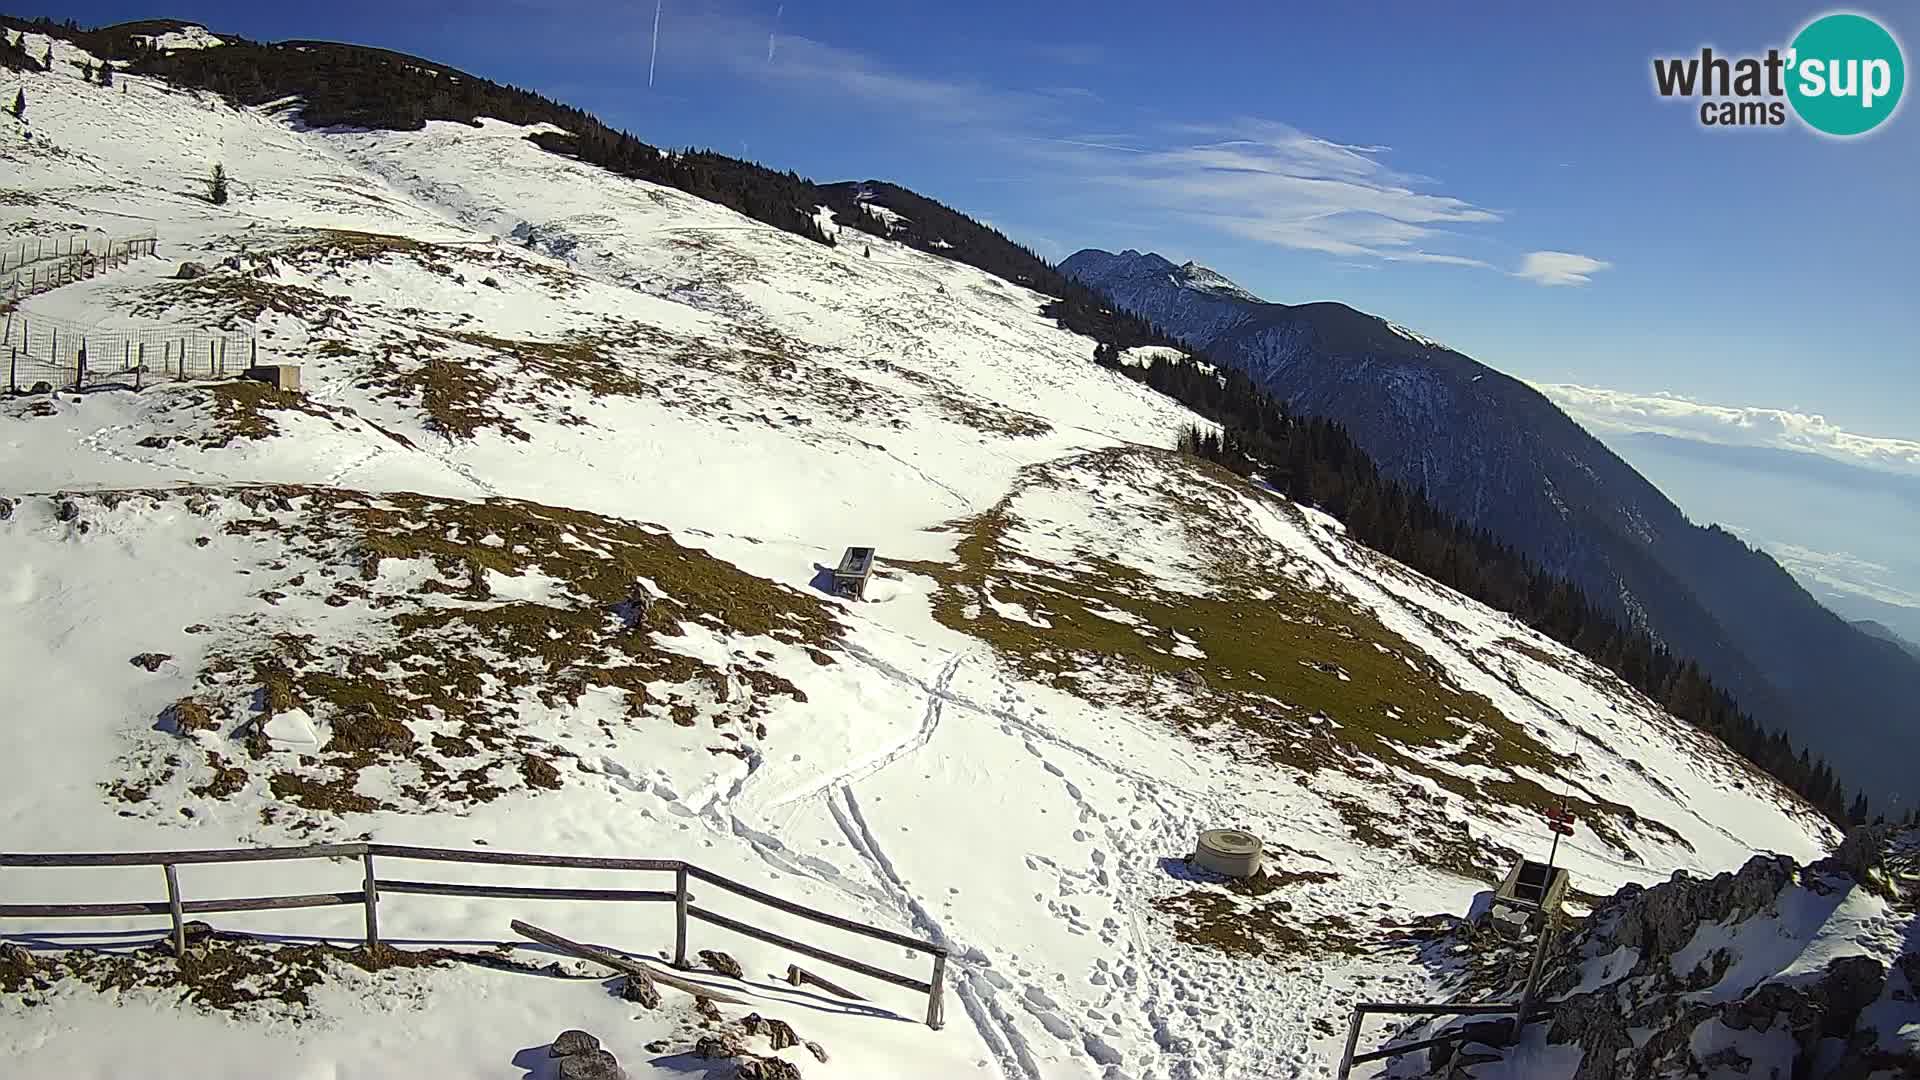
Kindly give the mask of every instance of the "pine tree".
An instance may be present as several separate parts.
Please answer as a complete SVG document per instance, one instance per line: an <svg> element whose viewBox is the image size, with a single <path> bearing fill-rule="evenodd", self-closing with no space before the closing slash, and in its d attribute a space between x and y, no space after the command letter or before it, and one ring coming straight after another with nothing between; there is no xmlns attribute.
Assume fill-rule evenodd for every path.
<svg viewBox="0 0 1920 1080"><path fill-rule="evenodd" d="M216 205L224 205L228 200L229 193L228 186L228 179L222 164L215 164L211 176L209 196L211 202Z"/></svg>
<svg viewBox="0 0 1920 1080"><path fill-rule="evenodd" d="M1853 825L1857 826L1866 823L1868 812L1868 804L1865 793L1861 792L1856 797L1852 804L1848 814L1848 821Z"/></svg>
<svg viewBox="0 0 1920 1080"><path fill-rule="evenodd" d="M94 70L90 61L82 64L82 70L83 80L90 82L94 80Z"/></svg>
<svg viewBox="0 0 1920 1080"><path fill-rule="evenodd" d="M11 110L16 119L24 120L24 114L26 107L26 101L23 88L17 91L16 97Z"/></svg>
<svg viewBox="0 0 1920 1080"><path fill-rule="evenodd" d="M113 68L111 64L103 62L99 71L99 84L103 87L111 88L114 84Z"/></svg>
<svg viewBox="0 0 1920 1080"><path fill-rule="evenodd" d="M43 54L42 65L45 71L52 72L54 63L53 51L50 43Z"/></svg>

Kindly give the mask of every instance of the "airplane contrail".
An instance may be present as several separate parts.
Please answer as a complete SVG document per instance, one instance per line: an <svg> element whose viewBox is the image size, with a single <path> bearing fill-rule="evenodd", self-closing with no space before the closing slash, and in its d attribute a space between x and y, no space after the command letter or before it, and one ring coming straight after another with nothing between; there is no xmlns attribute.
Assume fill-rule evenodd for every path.
<svg viewBox="0 0 1920 1080"><path fill-rule="evenodd" d="M779 4L776 9L776 16L773 28L769 35L767 58L769 63L773 60L779 23L784 10L784 4Z"/></svg>
<svg viewBox="0 0 1920 1080"><path fill-rule="evenodd" d="M656 0L656 10L652 34L652 43L649 66L649 88L653 88L654 82L655 64L657 60L658 33L661 9L664 0Z"/></svg>

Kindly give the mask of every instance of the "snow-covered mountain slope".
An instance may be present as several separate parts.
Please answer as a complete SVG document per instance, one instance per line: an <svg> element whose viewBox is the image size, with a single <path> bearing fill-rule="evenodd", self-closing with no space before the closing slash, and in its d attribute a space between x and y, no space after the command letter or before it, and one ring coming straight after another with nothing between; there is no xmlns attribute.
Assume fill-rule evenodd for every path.
<svg viewBox="0 0 1920 1080"><path fill-rule="evenodd" d="M1042 296L876 237L830 249L694 199L545 153L511 125L431 123L422 132L321 131L130 76L108 91L64 74L25 75L32 139L9 142L0 218L11 236L71 225L158 232L161 257L29 299L24 315L96 327L257 326L264 359L302 365L302 395L230 380L0 400L0 722L19 751L0 760L0 822L12 850L166 849L362 837L454 847L689 859L799 902L926 936L951 948L947 1029L921 1028L915 996L846 975L886 1018L772 981L795 956L701 925L693 943L741 958L754 1008L826 1047L776 1052L808 1077L1241 1077L1327 1074L1346 1006L1360 993L1421 992L1433 978L1387 930L1424 914L1459 910L1515 852L1538 846L1538 811L1564 796L1584 824L1562 856L1585 893L1735 866L1757 849L1814 858L1834 837L1817 815L1566 648L1349 542L1336 522L1170 450L1193 415L1091 360L1093 345L1042 318ZM721 1069L686 1054L704 1019L677 1001L643 1012L584 982L474 965L367 972L328 955L308 958L312 987L255 1001L184 1000L154 959L57 962L43 952L36 974L0 962L0 1059L29 1072L140 1075L158 1054L190 1054L203 1075L436 1073L514 1076L561 1026L593 1029L636 1077ZM671 923L621 906L389 896L381 931L392 942L495 942L531 907L571 936L660 954ZM194 896L338 890L359 869L325 862L187 869ZM151 898L157 874L97 869L0 875L6 902ZM1182 862L1199 830L1228 824L1261 833L1277 874L1256 888L1204 877ZM344 909L219 917L222 928L354 940L360 914ZM860 604L825 594L826 570L851 543L878 547L881 572ZM873 963L924 969L895 947L840 937L821 943ZM198 186L215 161L229 167L234 198L216 208ZM580 884L578 873L515 868L514 884ZM819 927L773 915L773 931L818 941ZM98 935L153 927L132 918L85 927ZM217 267L192 281L171 275L187 259Z"/></svg>

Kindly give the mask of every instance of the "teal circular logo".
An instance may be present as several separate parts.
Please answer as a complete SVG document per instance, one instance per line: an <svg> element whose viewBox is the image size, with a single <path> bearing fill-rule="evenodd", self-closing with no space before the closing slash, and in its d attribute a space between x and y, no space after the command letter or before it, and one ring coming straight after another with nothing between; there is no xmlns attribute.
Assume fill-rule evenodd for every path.
<svg viewBox="0 0 1920 1080"><path fill-rule="evenodd" d="M1894 113L1904 88L1904 59L1898 44L1888 31L1869 17L1842 12L1823 16L1805 26L1791 43L1787 95L1798 117L1817 131L1834 136L1855 136L1872 130Z"/></svg>

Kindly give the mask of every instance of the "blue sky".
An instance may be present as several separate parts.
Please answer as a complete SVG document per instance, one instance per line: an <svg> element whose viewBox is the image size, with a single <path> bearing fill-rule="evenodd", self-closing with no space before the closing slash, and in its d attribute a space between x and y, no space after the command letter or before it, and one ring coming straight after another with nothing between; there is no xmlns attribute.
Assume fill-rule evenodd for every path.
<svg viewBox="0 0 1920 1080"><path fill-rule="evenodd" d="M1650 58L1780 47L1825 6L1784 3L1475 6L1471 17L1448 5L1229 5L1199 15L1163 2L831 4L810 0L662 0L656 58L653 2L363 3L293 5L172 0L157 4L68 0L61 12L88 22L175 15L259 39L317 36L399 48L568 101L659 145L707 145L821 179L891 179L976 214L1055 260L1083 246L1142 249L1205 263L1275 301L1341 300L1408 325L1524 379L1605 391L1561 396L1568 409L1594 425L1820 453L1849 463L1920 474L1920 194L1920 119L1911 103L1868 138L1830 141L1799 127L1709 131L1690 105L1655 98ZM1854 9L1881 19L1914 55L1920 8L1890 3Z"/></svg>

